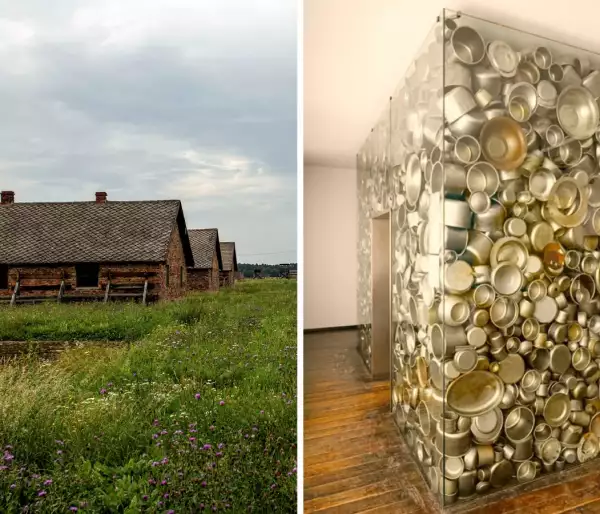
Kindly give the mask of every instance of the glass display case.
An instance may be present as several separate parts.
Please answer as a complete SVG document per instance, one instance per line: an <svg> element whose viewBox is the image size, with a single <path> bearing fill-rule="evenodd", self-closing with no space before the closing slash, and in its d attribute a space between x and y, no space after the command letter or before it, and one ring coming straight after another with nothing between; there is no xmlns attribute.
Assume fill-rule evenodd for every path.
<svg viewBox="0 0 600 514"><path fill-rule="evenodd" d="M430 487L444 507L505 489L596 459L600 451L600 178L598 160L600 156L600 55L459 13L444 9L358 155L359 261L358 302L361 353L371 370L375 345L373 332L380 307L375 308L374 262L378 259L374 235L375 221L388 214L390 231L389 264L389 335L391 402L395 422Z"/></svg>

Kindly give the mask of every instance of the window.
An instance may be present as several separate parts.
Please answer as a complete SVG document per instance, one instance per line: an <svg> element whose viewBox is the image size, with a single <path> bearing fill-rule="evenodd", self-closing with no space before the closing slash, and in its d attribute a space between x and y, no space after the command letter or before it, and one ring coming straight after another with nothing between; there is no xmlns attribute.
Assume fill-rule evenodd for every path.
<svg viewBox="0 0 600 514"><path fill-rule="evenodd" d="M183 287L184 277L184 269L182 265L180 268L180 287Z"/></svg>
<svg viewBox="0 0 600 514"><path fill-rule="evenodd" d="M169 279L170 269L169 265L166 265L165 268L165 286L168 287L169 287Z"/></svg>
<svg viewBox="0 0 600 514"><path fill-rule="evenodd" d="M89 287L98 287L99 283L99 264L93 263L86 263L84 264L78 264L75 266L76 276L76 287L80 288Z"/></svg>
<svg viewBox="0 0 600 514"><path fill-rule="evenodd" d="M0 289L8 289L9 285L8 276L8 265L6 265L0 264Z"/></svg>

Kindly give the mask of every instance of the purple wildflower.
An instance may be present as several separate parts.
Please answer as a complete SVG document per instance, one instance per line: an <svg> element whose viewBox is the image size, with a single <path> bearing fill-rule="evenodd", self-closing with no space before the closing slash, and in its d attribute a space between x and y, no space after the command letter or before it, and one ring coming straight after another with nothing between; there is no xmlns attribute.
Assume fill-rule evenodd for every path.
<svg viewBox="0 0 600 514"><path fill-rule="evenodd" d="M148 481L149 484L152 485L156 485L156 480L154 478L150 478Z"/></svg>
<svg viewBox="0 0 600 514"><path fill-rule="evenodd" d="M225 445L222 443L218 443L218 449L222 449Z"/></svg>
<svg viewBox="0 0 600 514"><path fill-rule="evenodd" d="M42 483L44 484L42 485L47 486L52 485L53 481L52 479L48 479Z"/></svg>
<svg viewBox="0 0 600 514"><path fill-rule="evenodd" d="M213 431L215 430L215 426L211 425L209 428L209 430Z"/></svg>
<svg viewBox="0 0 600 514"><path fill-rule="evenodd" d="M160 484L163 486L167 485L167 480L162 480Z"/></svg>
<svg viewBox="0 0 600 514"><path fill-rule="evenodd" d="M7 451L5 451L4 454L3 460L6 462L11 462L13 459L14 461L14 455L13 455Z"/></svg>
<svg viewBox="0 0 600 514"><path fill-rule="evenodd" d="M156 419L153 421L153 425L155 426L159 426L160 423L158 419Z"/></svg>
<svg viewBox="0 0 600 514"><path fill-rule="evenodd" d="M158 439L159 435L158 433L154 433L152 436L153 439Z"/></svg>
<svg viewBox="0 0 600 514"><path fill-rule="evenodd" d="M224 406L225 405L225 401L221 400L219 403L220 406Z"/></svg>
<svg viewBox="0 0 600 514"><path fill-rule="evenodd" d="M277 486L277 484L273 484L269 487L271 487L271 489L275 489Z"/></svg>
<svg viewBox="0 0 600 514"><path fill-rule="evenodd" d="M108 388L113 387L113 383L111 382L110 381L107 385Z"/></svg>
<svg viewBox="0 0 600 514"><path fill-rule="evenodd" d="M77 512L78 510L79 509L75 506L71 506L69 510L73 512Z"/></svg>
<svg viewBox="0 0 600 514"><path fill-rule="evenodd" d="M168 464L169 460L167 457L165 457L161 460L161 464L165 465Z"/></svg>
<svg viewBox="0 0 600 514"><path fill-rule="evenodd" d="M201 398L201 394L200 393L196 393L195 395L195 399L198 400Z"/></svg>
<svg viewBox="0 0 600 514"><path fill-rule="evenodd" d="M57 450L57 455L62 455L63 453L63 451L61 450Z"/></svg>
<svg viewBox="0 0 600 514"><path fill-rule="evenodd" d="M14 489L16 488L16 484L14 483L9 486L10 489Z"/></svg>
<svg viewBox="0 0 600 514"><path fill-rule="evenodd" d="M142 498L143 501L147 501L148 500L148 496L147 495L143 495Z"/></svg>
<svg viewBox="0 0 600 514"><path fill-rule="evenodd" d="M100 389L100 395L103 395L107 393L107 390L105 388L101 388L103 389Z"/></svg>
<svg viewBox="0 0 600 514"><path fill-rule="evenodd" d="M169 497L169 493L165 493L163 496L164 499L168 499Z"/></svg>
<svg viewBox="0 0 600 514"><path fill-rule="evenodd" d="M42 490L38 492L38 497L45 497L47 494L47 492L43 490Z"/></svg>
<svg viewBox="0 0 600 514"><path fill-rule="evenodd" d="M207 486L207 482L205 481L204 480L201 484L202 487L206 488Z"/></svg>
<svg viewBox="0 0 600 514"><path fill-rule="evenodd" d="M212 448L211 444L205 444L203 447L204 450L208 450Z"/></svg>

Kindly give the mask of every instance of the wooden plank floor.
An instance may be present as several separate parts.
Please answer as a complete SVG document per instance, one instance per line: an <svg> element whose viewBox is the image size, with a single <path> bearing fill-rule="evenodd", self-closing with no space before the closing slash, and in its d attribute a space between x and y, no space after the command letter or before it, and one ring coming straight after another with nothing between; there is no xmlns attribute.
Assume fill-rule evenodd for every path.
<svg viewBox="0 0 600 514"><path fill-rule="evenodd" d="M431 494L401 439L389 412L389 381L371 381L356 349L357 337L355 330L306 334L304 342L304 512L327 514L428 514L439 512L435 498ZM464 504L447 507L444 512L478 514L600 514L600 465L595 462L526 485L495 493Z"/></svg>

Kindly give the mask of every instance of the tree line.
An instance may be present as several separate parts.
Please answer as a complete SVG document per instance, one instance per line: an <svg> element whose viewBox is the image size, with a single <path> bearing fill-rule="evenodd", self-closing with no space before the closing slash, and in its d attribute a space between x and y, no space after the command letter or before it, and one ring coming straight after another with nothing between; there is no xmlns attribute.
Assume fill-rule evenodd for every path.
<svg viewBox="0 0 600 514"><path fill-rule="evenodd" d="M266 277L279 277L282 273L288 269L297 270L297 263L286 263L287 267L280 264L266 264L238 263L238 270L243 273L245 278L250 278L254 276L255 270L260 270L261 276Z"/></svg>

